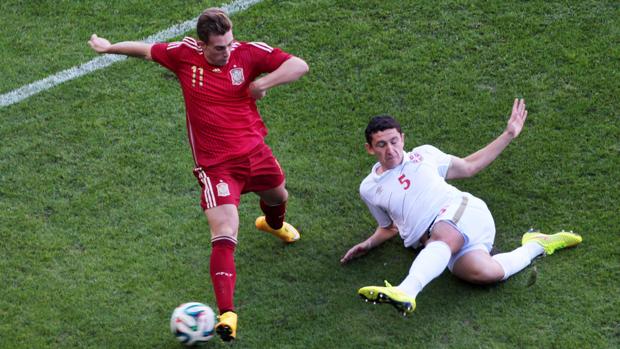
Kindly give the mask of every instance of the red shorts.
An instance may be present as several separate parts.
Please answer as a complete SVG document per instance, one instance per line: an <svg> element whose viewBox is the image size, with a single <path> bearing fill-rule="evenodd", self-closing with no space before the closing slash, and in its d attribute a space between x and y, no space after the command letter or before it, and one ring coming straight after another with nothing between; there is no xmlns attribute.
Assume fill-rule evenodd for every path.
<svg viewBox="0 0 620 349"><path fill-rule="evenodd" d="M225 204L239 205L241 194L249 192L259 192L275 188L284 182L285 176L280 166L269 147L265 144L261 144L248 154L208 168L196 167L193 171L201 186L201 206L204 210Z"/></svg>

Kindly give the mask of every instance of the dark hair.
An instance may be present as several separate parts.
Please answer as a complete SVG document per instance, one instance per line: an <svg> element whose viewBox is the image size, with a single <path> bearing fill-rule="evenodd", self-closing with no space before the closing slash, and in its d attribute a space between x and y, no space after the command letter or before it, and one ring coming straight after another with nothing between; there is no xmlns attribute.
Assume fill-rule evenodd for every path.
<svg viewBox="0 0 620 349"><path fill-rule="evenodd" d="M369 145L372 145L372 134L389 129L396 129L400 133L402 133L401 129L401 125L392 117L388 115L379 115L373 117L369 122L365 131L365 135L366 141Z"/></svg>
<svg viewBox="0 0 620 349"><path fill-rule="evenodd" d="M232 27L232 23L224 10L217 8L207 8L199 17L197 23L197 32L199 39L208 44L210 34L211 35L225 35Z"/></svg>

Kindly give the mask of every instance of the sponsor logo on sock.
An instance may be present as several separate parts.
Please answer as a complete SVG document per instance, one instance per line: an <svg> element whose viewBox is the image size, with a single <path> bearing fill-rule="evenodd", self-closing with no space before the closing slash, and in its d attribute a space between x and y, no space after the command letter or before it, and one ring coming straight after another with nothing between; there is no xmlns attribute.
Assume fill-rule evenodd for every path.
<svg viewBox="0 0 620 349"><path fill-rule="evenodd" d="M232 273L224 272L216 272L215 275L217 276L221 276L232 277L233 275Z"/></svg>

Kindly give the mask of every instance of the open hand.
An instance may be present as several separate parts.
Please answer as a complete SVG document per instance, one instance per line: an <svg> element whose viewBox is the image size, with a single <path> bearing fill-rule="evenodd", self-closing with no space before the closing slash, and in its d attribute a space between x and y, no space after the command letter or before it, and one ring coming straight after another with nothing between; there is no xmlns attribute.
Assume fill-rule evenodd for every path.
<svg viewBox="0 0 620 349"><path fill-rule="evenodd" d="M525 100L516 98L514 101L511 116L506 127L506 131L512 138L516 138L520 133L522 129L528 113L526 109Z"/></svg>
<svg viewBox="0 0 620 349"><path fill-rule="evenodd" d="M111 44L107 39L98 37L96 34L92 34L88 43L92 49L98 53L106 53Z"/></svg>
<svg viewBox="0 0 620 349"><path fill-rule="evenodd" d="M365 254L370 250L370 244L368 241L364 241L354 246L350 249L347 252L341 259L340 261L343 265L344 264L355 258L356 258Z"/></svg>

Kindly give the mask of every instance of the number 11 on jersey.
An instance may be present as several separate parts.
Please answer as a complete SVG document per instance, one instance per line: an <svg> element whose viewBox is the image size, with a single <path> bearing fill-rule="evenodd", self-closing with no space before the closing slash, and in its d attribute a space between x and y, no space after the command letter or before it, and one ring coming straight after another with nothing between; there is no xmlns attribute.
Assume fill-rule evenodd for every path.
<svg viewBox="0 0 620 349"><path fill-rule="evenodd" d="M191 69L192 69L192 87L195 87L196 85L196 77L198 71L198 75L199 85L201 88L203 85L204 70L202 67L198 67L194 65L193 65Z"/></svg>

